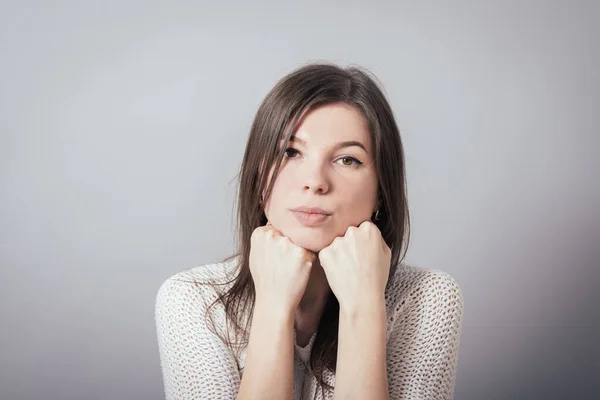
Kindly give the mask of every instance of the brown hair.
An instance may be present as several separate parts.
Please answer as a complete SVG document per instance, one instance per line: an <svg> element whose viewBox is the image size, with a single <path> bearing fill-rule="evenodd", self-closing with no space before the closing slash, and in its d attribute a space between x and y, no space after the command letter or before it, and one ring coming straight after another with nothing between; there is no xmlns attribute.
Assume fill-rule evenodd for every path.
<svg viewBox="0 0 600 400"><path fill-rule="evenodd" d="M330 63L313 63L298 68L279 80L260 105L252 125L239 175L237 210L236 254L228 257L225 261L238 257L237 274L229 283L234 283L211 306L220 301L224 305L227 318L227 326L232 325L236 340L241 337L246 341L242 346L247 345L248 325L252 318L255 298L255 290L249 267L250 241L253 231L267 222L260 196L266 187L265 202L269 197L284 156L285 146L281 147L279 143L287 143L295 131L300 117L307 111L328 104L341 102L356 107L367 120L375 156L374 163L378 177L378 190L379 216L374 222L379 228L386 243L391 250L390 278L394 275L396 268L405 256L410 236L410 226L407 202L404 153L399 131L391 108L375 77L363 68L354 66L344 68ZM335 296L331 293L321 317L310 357L310 365L322 389L333 390L331 386L324 381L323 374L326 368L335 374L338 340L339 304ZM276 165L270 181L267 183L269 170L272 165ZM233 342L223 339L234 351Z"/></svg>

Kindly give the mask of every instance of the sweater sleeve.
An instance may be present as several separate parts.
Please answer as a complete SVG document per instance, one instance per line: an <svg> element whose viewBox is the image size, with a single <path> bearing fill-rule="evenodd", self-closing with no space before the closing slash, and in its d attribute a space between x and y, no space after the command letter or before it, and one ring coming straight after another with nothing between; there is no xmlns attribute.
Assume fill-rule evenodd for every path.
<svg viewBox="0 0 600 400"><path fill-rule="evenodd" d="M155 316L161 366L163 377L166 400L234 399L238 392L241 378L235 358L231 352L215 333L209 330L205 318L206 309L214 297L214 289L205 285L196 285L192 282L181 281L171 277L161 285L156 298Z"/></svg>
<svg viewBox="0 0 600 400"><path fill-rule="evenodd" d="M388 384L391 399L427 399L444 400L453 398L463 309L463 299L457 282L449 275L440 271L424 271L412 277L413 281L409 288L396 304L391 322L393 327L389 337L387 352Z"/></svg>

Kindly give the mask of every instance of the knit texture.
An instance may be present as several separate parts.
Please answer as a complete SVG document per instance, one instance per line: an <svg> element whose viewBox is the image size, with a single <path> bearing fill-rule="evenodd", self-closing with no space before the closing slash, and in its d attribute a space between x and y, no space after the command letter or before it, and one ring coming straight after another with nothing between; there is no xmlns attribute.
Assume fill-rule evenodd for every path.
<svg viewBox="0 0 600 400"><path fill-rule="evenodd" d="M246 349L242 346L232 352L213 330L229 337L224 307L220 302L210 309L215 327L211 329L211 319L205 318L207 308L230 284L219 286L217 290L204 282L226 282L235 276L238 257L228 261L197 267L175 274L161 284L156 300L156 327L166 400L235 399L242 380ZM453 399L455 376L462 320L463 300L458 283L445 272L400 264L391 278L385 292L387 323L387 370L390 399ZM294 372L294 400L316 399L325 400L309 365L310 354L316 333L303 349L295 343ZM335 386L335 375L326 370L324 378L330 385ZM325 399L332 399L334 395L325 391Z"/></svg>

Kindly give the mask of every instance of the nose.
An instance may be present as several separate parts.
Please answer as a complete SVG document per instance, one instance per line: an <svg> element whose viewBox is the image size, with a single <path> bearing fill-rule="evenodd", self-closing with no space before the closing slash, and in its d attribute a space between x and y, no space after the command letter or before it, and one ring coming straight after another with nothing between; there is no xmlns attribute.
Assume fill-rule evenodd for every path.
<svg viewBox="0 0 600 400"><path fill-rule="evenodd" d="M322 164L318 162L311 163L307 162L304 166L306 169L303 180L304 180L304 190L319 194L323 194L329 192L329 181L326 173Z"/></svg>

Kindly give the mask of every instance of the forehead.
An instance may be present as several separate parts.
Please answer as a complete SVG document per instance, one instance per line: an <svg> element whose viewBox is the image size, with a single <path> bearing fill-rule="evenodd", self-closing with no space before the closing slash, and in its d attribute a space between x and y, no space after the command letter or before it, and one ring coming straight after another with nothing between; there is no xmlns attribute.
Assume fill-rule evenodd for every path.
<svg viewBox="0 0 600 400"><path fill-rule="evenodd" d="M362 113L356 107L343 103L335 103L326 105L308 111L301 117L293 135L308 146L315 145L324 145L333 144L343 141L348 141L353 140L361 142L366 146L370 146L371 139L367 120Z"/></svg>

